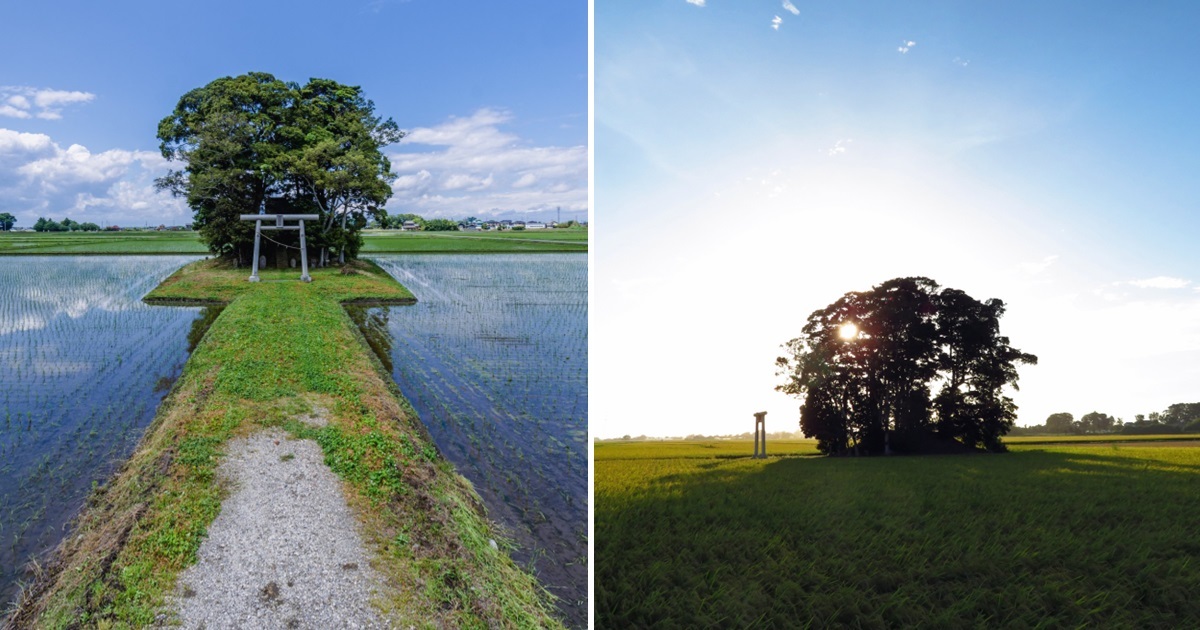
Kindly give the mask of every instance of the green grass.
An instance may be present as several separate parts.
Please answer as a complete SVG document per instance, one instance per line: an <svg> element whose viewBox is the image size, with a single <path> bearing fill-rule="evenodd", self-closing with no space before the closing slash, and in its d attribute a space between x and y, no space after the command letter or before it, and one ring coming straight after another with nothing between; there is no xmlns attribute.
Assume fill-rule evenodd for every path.
<svg viewBox="0 0 1200 630"><path fill-rule="evenodd" d="M605 459L668 459L691 458L743 458L751 456L755 450L753 440L670 440L668 441L643 441L603 442L595 444L595 450L598 459L603 452ZM781 440L768 440L766 448L770 456L818 455L815 440L795 439Z"/></svg>
<svg viewBox="0 0 1200 630"><path fill-rule="evenodd" d="M348 501L364 524L364 533L392 593L380 605L395 621L427 627L558 627L547 593L488 540L505 540L492 528L474 491L437 452L426 431L352 323L341 304L350 301L410 302L413 296L372 263L360 262L345 267L312 270L313 283L299 283L295 270L262 270L260 283L247 283L245 269L230 269L210 260L191 264L164 281L147 299L153 302L229 302L192 355L136 453L113 480L95 493L56 558L27 594L13 618L17 627L144 627L153 622L180 571L191 564L226 491L214 474L229 439L269 426L281 426L297 437L315 439L324 450L326 462L346 483ZM304 414L323 415L330 425L316 430L297 419Z"/></svg>
<svg viewBox="0 0 1200 630"><path fill-rule="evenodd" d="M512 232L410 232L371 230L365 231L362 253L494 253L587 252L589 230L580 228ZM108 254L207 254L208 250L200 240L196 232L140 231L130 232L67 233L63 232L29 233L21 232L0 233L0 255L37 255L54 254L73 255Z"/></svg>
<svg viewBox="0 0 1200 630"><path fill-rule="evenodd" d="M873 458L775 457L766 460L696 456L697 448L662 442L662 457L653 458L646 443L601 443L595 447L595 607L597 628L814 627L1195 627L1200 617L1200 565L1194 523L1200 508L1200 447L1120 444L1012 446L1013 453L997 455ZM732 447L728 442L713 446L722 454ZM743 453L752 452L752 442L742 442Z"/></svg>

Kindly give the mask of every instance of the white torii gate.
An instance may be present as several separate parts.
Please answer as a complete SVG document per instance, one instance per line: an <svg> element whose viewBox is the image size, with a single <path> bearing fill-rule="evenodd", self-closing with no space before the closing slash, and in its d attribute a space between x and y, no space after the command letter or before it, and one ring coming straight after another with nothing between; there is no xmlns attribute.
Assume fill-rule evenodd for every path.
<svg viewBox="0 0 1200 630"><path fill-rule="evenodd" d="M299 230L302 271L301 280L305 282L313 281L308 272L306 242L304 224L305 220L318 220L320 215L314 214L242 214L239 219L249 221L255 221L256 223L252 269L252 273L249 278L249 282L259 282L258 271L261 230ZM286 226L283 221L298 221L298 225ZM274 221L273 225L263 225L263 221Z"/></svg>

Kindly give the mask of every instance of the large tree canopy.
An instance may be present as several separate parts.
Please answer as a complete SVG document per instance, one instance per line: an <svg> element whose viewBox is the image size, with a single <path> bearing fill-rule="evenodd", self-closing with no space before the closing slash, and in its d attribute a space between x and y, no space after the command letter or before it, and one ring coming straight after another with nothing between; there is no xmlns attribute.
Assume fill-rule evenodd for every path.
<svg viewBox="0 0 1200 630"><path fill-rule="evenodd" d="M833 454L850 452L883 453L889 448L899 451L919 451L938 440L955 440L970 448L1004 451L1000 439L1014 424L1016 405L1004 392L1004 386L1017 387L1016 364L1036 364L1036 357L1011 347L1008 338L999 334L999 318L1004 314L1004 303L996 298L981 302L959 290L941 287L929 278L897 278L880 284L869 291L848 293L828 307L812 312L800 336L783 345L789 355L777 359L778 372L786 379L776 389L801 398L801 430L817 440L822 452Z"/></svg>
<svg viewBox="0 0 1200 630"><path fill-rule="evenodd" d="M308 231L310 248L319 252L322 264L334 252L342 259L355 256L362 242L360 232L370 217L385 217L382 207L391 194L390 184L396 178L381 148L402 138L404 134L391 119L382 120L374 114L374 104L363 97L361 89L325 79L312 79L305 85L286 83L267 73L250 73L239 77L223 77L182 96L173 112L159 123L160 150L165 158L185 162L185 167L157 180L158 185L186 198L195 215L195 226L212 252L246 260L253 237L253 224L239 220L238 215L252 213L268 202L272 211L320 214L320 222Z"/></svg>

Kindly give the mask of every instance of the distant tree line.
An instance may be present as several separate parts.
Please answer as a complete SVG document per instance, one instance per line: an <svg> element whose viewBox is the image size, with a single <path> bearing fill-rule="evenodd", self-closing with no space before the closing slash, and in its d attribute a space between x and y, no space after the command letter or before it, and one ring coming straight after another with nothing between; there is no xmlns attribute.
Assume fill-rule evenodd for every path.
<svg viewBox="0 0 1200 630"><path fill-rule="evenodd" d="M458 231L464 226L481 226L487 222L471 216L461 220L447 219L427 219L419 215L411 213L401 213L393 215L382 215L371 226L384 229L402 229L406 223L413 223L420 231ZM562 229L580 227L579 223L573 219L550 227ZM519 224L515 224L510 227L506 225L507 229L522 230L527 229Z"/></svg>
<svg viewBox="0 0 1200 630"><path fill-rule="evenodd" d="M381 216L377 226L386 229L402 229L405 223L415 224L420 231L459 231L459 222L451 219L426 219L420 215L409 213L400 213L402 214ZM474 220L473 216L468 221Z"/></svg>
<svg viewBox="0 0 1200 630"><path fill-rule="evenodd" d="M1200 433L1200 403L1177 403L1169 406L1165 411L1146 414L1137 414L1131 423L1096 411L1085 414L1076 421L1072 413L1060 412L1051 414L1042 425L1014 428L1012 435L1069 435L1114 434L1134 435L1149 434Z"/></svg>
<svg viewBox="0 0 1200 630"><path fill-rule="evenodd" d="M65 218L60 222L40 217L32 228L37 232L59 232L82 231L93 232L103 229L97 224L90 222L79 223L69 218Z"/></svg>
<svg viewBox="0 0 1200 630"><path fill-rule="evenodd" d="M11 230L15 223L16 217L10 213L4 212L0 214L0 231L6 232Z"/></svg>

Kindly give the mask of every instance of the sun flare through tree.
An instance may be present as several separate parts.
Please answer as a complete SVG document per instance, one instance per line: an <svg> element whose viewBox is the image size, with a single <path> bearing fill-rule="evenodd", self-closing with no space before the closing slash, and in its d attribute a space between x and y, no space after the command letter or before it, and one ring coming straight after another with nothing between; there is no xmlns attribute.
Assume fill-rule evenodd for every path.
<svg viewBox="0 0 1200 630"><path fill-rule="evenodd" d="M998 298L981 302L959 290L941 287L931 279L895 278L864 292L850 292L832 304L811 314L801 336L783 345L789 354L776 360L778 374L786 378L776 389L801 398L800 425L805 434L817 438L820 451L831 454L973 450L1004 451L1001 438L1014 425L1016 407L1004 388L1017 386L1016 364L1036 364L1037 357L1013 348L999 332L999 320L1006 307Z"/></svg>

